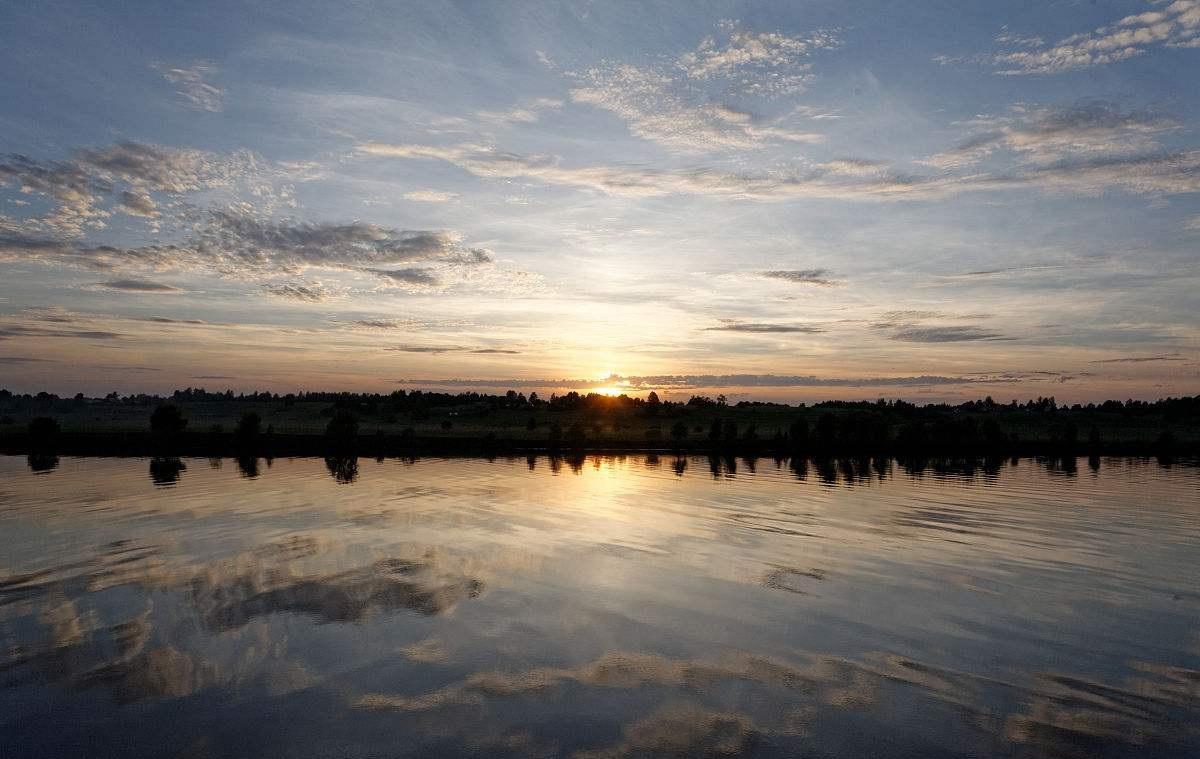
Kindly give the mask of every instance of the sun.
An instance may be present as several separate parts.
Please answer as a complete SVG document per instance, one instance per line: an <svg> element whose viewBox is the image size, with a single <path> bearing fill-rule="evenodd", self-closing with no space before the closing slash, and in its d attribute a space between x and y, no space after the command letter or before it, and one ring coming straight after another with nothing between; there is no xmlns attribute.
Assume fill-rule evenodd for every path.
<svg viewBox="0 0 1200 759"><path fill-rule="evenodd" d="M614 397L618 396L627 391L619 387L609 386L601 386L592 389L592 392L607 396Z"/></svg>

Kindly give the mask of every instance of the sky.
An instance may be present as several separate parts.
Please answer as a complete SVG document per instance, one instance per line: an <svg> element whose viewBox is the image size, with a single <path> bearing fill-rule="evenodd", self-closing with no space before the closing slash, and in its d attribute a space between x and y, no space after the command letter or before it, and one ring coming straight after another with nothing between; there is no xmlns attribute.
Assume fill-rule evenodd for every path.
<svg viewBox="0 0 1200 759"><path fill-rule="evenodd" d="M0 385L18 392L162 392L189 386L240 391L361 390L616 391L788 401L885 397L927 402L1053 395L1068 402L1200 394L1200 0L831 2L422 2L86 3L16 1L5 5L0 36L0 286Z"/></svg>

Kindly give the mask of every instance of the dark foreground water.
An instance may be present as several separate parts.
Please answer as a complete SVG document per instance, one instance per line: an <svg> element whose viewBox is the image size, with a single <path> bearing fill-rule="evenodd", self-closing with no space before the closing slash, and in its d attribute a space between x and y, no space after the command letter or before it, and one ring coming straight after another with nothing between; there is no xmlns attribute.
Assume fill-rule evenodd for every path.
<svg viewBox="0 0 1200 759"><path fill-rule="evenodd" d="M575 467L551 460L278 461L87 459L33 460L0 457L0 757L771 756L941 757L956 756L1152 757L1200 755L1200 475L1195 468L1125 460L1007 463L993 471L911 473L888 461L819 466L645 457L590 458Z"/></svg>

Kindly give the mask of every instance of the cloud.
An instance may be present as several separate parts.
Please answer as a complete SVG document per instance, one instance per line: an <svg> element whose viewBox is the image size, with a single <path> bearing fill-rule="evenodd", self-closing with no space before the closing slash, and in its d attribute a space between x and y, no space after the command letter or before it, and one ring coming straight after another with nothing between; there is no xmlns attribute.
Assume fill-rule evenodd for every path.
<svg viewBox="0 0 1200 759"><path fill-rule="evenodd" d="M475 354L496 355L517 355L521 352L511 349L489 348L475 348L459 345L432 345L406 344L385 348L385 350L398 352L437 354L454 352Z"/></svg>
<svg viewBox="0 0 1200 759"><path fill-rule="evenodd" d="M415 353L440 354L450 352L462 352L470 350L464 346L454 345L398 345L390 347L384 349L388 351L411 353Z"/></svg>
<svg viewBox="0 0 1200 759"><path fill-rule="evenodd" d="M449 202L459 197L457 193L433 190L419 190L405 193L403 197L407 200L418 202L439 203Z"/></svg>
<svg viewBox="0 0 1200 759"><path fill-rule="evenodd" d="M100 289L139 293L181 293L182 289L168 284L142 279L119 279L98 283L94 286Z"/></svg>
<svg viewBox="0 0 1200 759"><path fill-rule="evenodd" d="M806 270L775 270L759 272L759 276L769 279L779 280L795 284L808 285L823 287L831 287L843 284L842 282L829 278L829 271L825 269L808 269Z"/></svg>
<svg viewBox="0 0 1200 759"><path fill-rule="evenodd" d="M721 325L704 328L705 331L722 331L748 333L760 333L764 334L777 333L805 333L809 334L825 332L823 328L812 325L782 324L751 322L742 322L724 319Z"/></svg>
<svg viewBox="0 0 1200 759"><path fill-rule="evenodd" d="M23 193L41 195L52 200L56 206L44 216L25 219L22 226L24 232L47 232L66 237L80 237L86 230L104 228L107 219L117 212L144 218L158 218L160 207L150 193L162 193L173 197L220 188L231 189L241 184L253 184L252 191L261 203L274 203L282 200L268 184L272 170L256 155L248 151L239 151L226 155L133 142L121 142L107 147L78 150L65 161L43 161L19 154L9 154L0 158L0 184L17 185Z"/></svg>
<svg viewBox="0 0 1200 759"><path fill-rule="evenodd" d="M395 270L371 269L366 270L394 284L408 289L423 290L439 287L442 283L440 279L431 270L423 268L404 268Z"/></svg>
<svg viewBox="0 0 1200 759"><path fill-rule="evenodd" d="M1033 264L1023 266L971 271L954 274L942 275L938 279L947 280L959 280L1003 278L1037 272L1061 270L1065 267L1060 264Z"/></svg>
<svg viewBox="0 0 1200 759"><path fill-rule="evenodd" d="M305 285L288 283L273 285L264 285L263 289L269 295L282 299L314 303L327 301L334 296L333 291L319 283L314 283Z"/></svg>
<svg viewBox="0 0 1200 759"><path fill-rule="evenodd" d="M1180 127L1179 120L1152 111L1142 110L1123 111L1118 105L1102 101L1086 101L1065 107L1036 107L1017 105L1001 116L980 117L965 123L973 130L973 136L954 148L926 159L925 163L945 169L973 164L998 151L1007 151L1040 164L1094 156L1143 152L1158 148L1157 136Z"/></svg>
<svg viewBox="0 0 1200 759"><path fill-rule="evenodd" d="M936 343L1008 339L1001 334L984 328L972 325L955 325L953 326L908 326L895 330L891 336L892 339L905 342Z"/></svg>
<svg viewBox="0 0 1200 759"><path fill-rule="evenodd" d="M189 325L205 325L210 323L203 320L197 319L180 319L156 316L146 318L145 321L162 324Z"/></svg>
<svg viewBox="0 0 1200 759"><path fill-rule="evenodd" d="M390 273L375 267L418 262L439 262L447 265L469 267L491 263L491 256L484 250L460 248L458 235L450 232L399 230L361 222L339 224L265 220L240 211L226 209L209 211L188 238L178 243L126 248L107 246L86 247L27 235L0 233L0 256L10 260L50 260L103 270L140 268L155 271L207 269L228 277L246 279L268 276L299 274L310 268L365 271L414 283L429 283L431 275L421 275L413 268Z"/></svg>
<svg viewBox="0 0 1200 759"><path fill-rule="evenodd" d="M171 67L161 64L153 66L169 83L177 86L177 92L192 109L210 112L221 112L224 107L225 90L210 81L218 72L216 65L208 61L199 61L185 67Z"/></svg>
<svg viewBox="0 0 1200 759"><path fill-rule="evenodd" d="M690 80L706 80L717 78L730 79L740 90L754 94L777 95L794 94L803 90L811 77L808 59L814 51L836 48L840 43L831 32L820 31L807 37L789 36L774 32L756 33L739 30L733 24L723 24L722 35L704 39L695 51L686 54L678 60L677 65Z"/></svg>
<svg viewBox="0 0 1200 759"><path fill-rule="evenodd" d="M567 167L551 156L524 156L471 145L444 147L405 144L365 143L357 148L364 155L411 159L429 159L445 161L481 178L494 179L529 178L549 184L594 190L615 196L639 198L673 195L705 195L767 200L779 200L802 197L865 199L872 197L934 195L951 183L945 178L910 178L879 171L871 178L847 178L836 167L818 164L787 174L768 173L758 174L735 173L709 168L663 170L634 166L610 165Z"/></svg>
<svg viewBox="0 0 1200 759"><path fill-rule="evenodd" d="M1128 356L1115 358L1089 361L1089 363L1098 364L1127 363L1171 362L1180 362L1189 360L1182 353L1171 353L1145 356Z"/></svg>
<svg viewBox="0 0 1200 759"><path fill-rule="evenodd" d="M988 59L1003 75L1055 74L1118 62L1140 55L1153 48L1162 47L1191 48L1200 47L1200 0L1175 0L1167 4L1153 3L1149 11L1125 17L1113 24L1070 36L1049 45L1038 38L1025 38L1005 35L997 40L1015 47L993 55Z"/></svg>
<svg viewBox="0 0 1200 759"><path fill-rule="evenodd" d="M74 338L92 340L115 340L124 336L119 333L103 330L45 328L26 324L0 323L0 340L28 337L33 338Z"/></svg>
<svg viewBox="0 0 1200 759"><path fill-rule="evenodd" d="M458 254L457 235L447 232L397 230L361 222L341 224L266 221L247 214L213 210L185 255L196 258L195 262L235 276L249 273L299 273L309 268L350 269L437 259Z"/></svg>
<svg viewBox="0 0 1200 759"><path fill-rule="evenodd" d="M20 356L0 356L0 365L14 365L36 363L57 363L57 360L34 357Z"/></svg>
<svg viewBox="0 0 1200 759"><path fill-rule="evenodd" d="M598 191L611 196L639 198L678 195L726 197L768 201L810 198L853 200L933 200L968 192L989 192L1026 189L1094 195L1117 189L1134 194L1152 196L1200 192L1200 150L1146 154L1073 158L1043 165L1019 166L1006 172L958 174L943 171L932 175L905 175L880 167L867 176L845 175L843 162L812 165L785 173L734 173L711 168L661 169L619 165L563 166L557 158L546 156L523 156L470 145L447 147L366 143L357 148L361 154L399 158L443 160L484 179L528 178L548 184Z"/></svg>
<svg viewBox="0 0 1200 759"><path fill-rule="evenodd" d="M520 105L506 111L480 111L475 114L478 119L498 125L508 125L522 123L526 124L538 121L541 111L559 109L564 105L561 100L546 98L535 98L524 102Z"/></svg>
<svg viewBox="0 0 1200 759"><path fill-rule="evenodd" d="M570 90L573 102L591 105L613 113L628 123L631 134L683 153L702 153L717 150L742 150L757 149L781 140L795 142L819 142L822 135L756 123L751 115L721 103L706 102L694 103L675 91L678 82L669 75L625 64L594 68L581 75L584 85Z"/></svg>
<svg viewBox="0 0 1200 759"><path fill-rule="evenodd" d="M144 192L127 190L120 193L120 200L117 209L128 215L149 218L155 218L160 215L156 204L149 194Z"/></svg>
<svg viewBox="0 0 1200 759"><path fill-rule="evenodd" d="M942 343L1005 340L1011 339L999 333L977 325L949 324L926 324L928 320L945 319L949 316L938 311L916 310L895 310L882 313L876 321L869 324L872 329L888 332L890 339L905 342L928 343ZM988 314L971 314L975 318L986 318Z"/></svg>
<svg viewBox="0 0 1200 759"><path fill-rule="evenodd" d="M412 387L542 388L562 388L582 390L603 386L615 386L632 392L651 389L668 390L682 390L703 388L753 387L787 388L810 387L916 387L974 384L984 382L978 377L930 375L908 376L849 377L818 377L813 375L734 374L730 375L682 374L678 375L615 375L599 380L592 378L528 378L482 379L449 378L433 379L400 379L396 383Z"/></svg>
<svg viewBox="0 0 1200 759"><path fill-rule="evenodd" d="M350 323L352 327L366 329L382 329L384 330L397 329L410 326L408 322L403 322L393 319L360 319Z"/></svg>
<svg viewBox="0 0 1200 759"><path fill-rule="evenodd" d="M632 134L682 153L702 153L717 150L758 149L775 142L817 142L823 136L766 123L723 102L727 93L742 98L753 96L774 97L799 93L813 77L807 60L814 51L835 47L838 42L828 33L817 33L803 38L774 33L752 33L736 29L733 25L724 25L720 35L703 40L698 48L672 61L640 66L627 63L606 63L573 75L578 84L570 92L572 100L611 112L628 123Z"/></svg>

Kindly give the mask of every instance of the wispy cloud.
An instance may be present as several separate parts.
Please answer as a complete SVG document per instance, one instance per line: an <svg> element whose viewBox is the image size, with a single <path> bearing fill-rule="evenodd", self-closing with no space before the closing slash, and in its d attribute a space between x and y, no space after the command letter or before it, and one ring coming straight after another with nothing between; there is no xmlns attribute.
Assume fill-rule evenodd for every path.
<svg viewBox="0 0 1200 759"><path fill-rule="evenodd" d="M1165 354L1136 356L1127 356L1115 358L1095 360L1089 362L1095 364L1134 363L1169 362L1177 362L1188 361L1187 357L1180 353L1169 353Z"/></svg>
<svg viewBox="0 0 1200 759"><path fill-rule="evenodd" d="M538 121L543 111L560 109L564 103L560 100L549 98L536 98L525 101L517 106L503 111L480 111L475 114L476 118L487 123L498 125L529 124Z"/></svg>
<svg viewBox="0 0 1200 759"><path fill-rule="evenodd" d="M1117 105L1102 101L1089 101L1063 107L1012 106L1005 115L979 117L964 124L972 130L971 136L956 147L933 156L925 162L945 169L973 164L999 151L1007 151L1040 164L1118 154L1129 154L1158 149L1157 138L1166 132L1180 128L1180 121L1169 116L1148 110L1123 110Z"/></svg>
<svg viewBox="0 0 1200 759"><path fill-rule="evenodd" d="M115 340L124 336L120 333L105 330L44 327L28 324L0 323L0 340L12 338L70 338L90 340Z"/></svg>
<svg viewBox="0 0 1200 759"><path fill-rule="evenodd" d="M95 284L95 288L135 293L170 294L184 292L181 288L155 281L142 279L117 279Z"/></svg>
<svg viewBox="0 0 1200 759"><path fill-rule="evenodd" d="M440 354L453 352L486 355L517 355L521 352L513 349L491 348L481 348L458 345L448 345L404 344L385 348L388 351L415 353Z"/></svg>
<svg viewBox="0 0 1200 759"><path fill-rule="evenodd" d="M1174 0L1170 2L1151 2L1146 12L1127 16L1112 24L1072 35L1050 44L1035 36L1022 36L1008 31L995 39L1008 49L992 54L975 57L993 65L1001 75L1019 75L1056 74L1124 61L1159 47L1192 48L1200 47L1200 0ZM938 60L948 63L964 60L949 56L939 56Z"/></svg>
<svg viewBox="0 0 1200 759"><path fill-rule="evenodd" d="M301 284L291 283L263 285L264 292L271 296L287 300L314 303L324 302L334 297L335 292L320 283Z"/></svg>
<svg viewBox="0 0 1200 759"><path fill-rule="evenodd" d="M403 197L407 200L418 202L437 203L443 203L451 201L459 197L457 193L434 190L417 190L404 193Z"/></svg>
<svg viewBox="0 0 1200 759"><path fill-rule="evenodd" d="M174 67L159 63L153 67L162 74L165 80L177 87L176 92L192 109L209 112L221 112L224 107L225 91L211 81L218 73L217 65L209 61L198 61L185 66Z"/></svg>
<svg viewBox="0 0 1200 759"><path fill-rule="evenodd" d="M876 321L870 323L870 328L888 333L889 339L902 342L929 343L948 343L1005 340L1011 339L1000 333L982 326L973 324L947 324L943 321L956 318L936 311L914 310L885 311ZM978 314L974 317L986 317L986 314Z"/></svg>
<svg viewBox="0 0 1200 759"><path fill-rule="evenodd" d="M366 270L394 285L419 290L426 290L438 287L442 283L434 271L424 268L410 267L395 270L371 269Z"/></svg>
<svg viewBox="0 0 1200 759"><path fill-rule="evenodd" d="M122 142L104 147L77 150L69 159L58 161L39 160L22 154L10 154L0 158L0 184L16 185L24 193L41 195L53 201L55 207L48 214L23 220L24 231L39 231L67 237L80 237L86 230L102 228L115 212L137 217L155 218L160 215L159 204L151 194L155 193L177 198L186 194L217 189L231 190L239 185L254 184L254 193L261 206L280 201L270 188L272 169L259 157L247 150L221 155L204 151L133 142Z"/></svg>
<svg viewBox="0 0 1200 759"><path fill-rule="evenodd" d="M953 325L949 326L913 326L899 328L892 333L891 338L899 341L925 343L936 343L1001 340L1006 339L1004 335L975 325Z"/></svg>
<svg viewBox="0 0 1200 759"><path fill-rule="evenodd" d="M732 320L724 320L721 324L716 326L706 327L704 331L719 331L766 334L777 333L801 333L812 334L824 332L823 328L815 325L805 324L791 324L752 322L744 322Z"/></svg>
<svg viewBox="0 0 1200 759"><path fill-rule="evenodd" d="M572 101L607 110L627 122L632 134L682 153L704 153L712 151L758 149L777 142L818 142L822 135L789 127L776 122L765 122L722 101L720 92L733 91L743 98L750 96L775 97L800 93L812 78L810 56L816 51L837 46L835 36L824 31L807 36L790 36L774 32L756 33L738 29L736 25L725 24L718 35L704 39L697 48L673 61L639 65L627 63L605 63L574 75L578 85L571 90ZM719 85L722 89L713 93L711 85Z"/></svg>
<svg viewBox="0 0 1200 759"><path fill-rule="evenodd" d="M806 269L804 270L772 270L760 272L759 276L764 278L778 280L796 284L823 287L834 287L845 283L829 277L830 273L827 269Z"/></svg>
<svg viewBox="0 0 1200 759"><path fill-rule="evenodd" d="M692 195L778 201L801 198L856 200L929 200L970 192L988 192L1034 189L1049 192L1097 195L1114 190L1149 196L1200 192L1200 150L1148 154L1085 156L1044 164L1020 165L1006 172L912 175L876 168L867 176L845 174L844 163L817 164L789 173L734 173L712 168L660 169L618 165L564 166L556 157L530 157L469 145L446 147L366 143L357 148L361 154L406 159L432 159L446 161L484 179L526 178L549 184L596 191L615 196L639 198L675 195Z"/></svg>
<svg viewBox="0 0 1200 759"><path fill-rule="evenodd" d="M15 365L35 363L57 363L57 360L36 357L22 356L0 356L0 365Z"/></svg>

